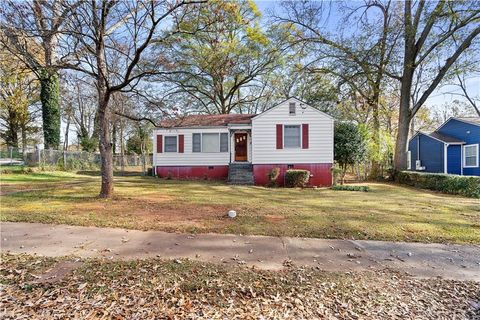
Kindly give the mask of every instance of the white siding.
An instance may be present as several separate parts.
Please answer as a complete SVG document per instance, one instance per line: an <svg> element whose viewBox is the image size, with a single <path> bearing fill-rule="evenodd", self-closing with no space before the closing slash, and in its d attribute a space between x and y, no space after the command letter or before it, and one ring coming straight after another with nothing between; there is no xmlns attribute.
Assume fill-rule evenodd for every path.
<svg viewBox="0 0 480 320"><path fill-rule="evenodd" d="M332 118L310 107L303 109L300 106L300 101L294 99L290 99L252 119L252 164L284 164L307 163L333 163L333 138L334 122ZM309 124L309 149L298 148L292 149L286 148L280 149L276 149L276 124L291 125L296 125ZM289 115L289 102L296 102L296 115Z"/></svg>
<svg viewBox="0 0 480 320"><path fill-rule="evenodd" d="M230 152L214 152L210 153L198 152L192 152L192 133L228 133L228 129L225 127L219 127L217 128L184 128L162 129L155 129L153 137L154 154L153 161L155 166L189 166L222 165L228 165L230 161ZM156 141L159 134L163 136L184 134L184 153L172 152L173 153L168 152L156 153Z"/></svg>

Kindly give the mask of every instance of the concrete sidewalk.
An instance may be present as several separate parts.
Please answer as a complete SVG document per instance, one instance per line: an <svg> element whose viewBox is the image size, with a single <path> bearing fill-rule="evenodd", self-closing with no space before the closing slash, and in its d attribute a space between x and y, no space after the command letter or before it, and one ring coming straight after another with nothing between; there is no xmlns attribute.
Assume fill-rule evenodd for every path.
<svg viewBox="0 0 480 320"><path fill-rule="evenodd" d="M212 234L179 234L156 231L144 231L104 228L24 223L1 222L1 252L37 254L47 256L60 256L73 255L81 257L102 257L112 259L132 259L154 257L173 259L189 258L195 260L217 263L238 264L276 270L283 268L287 264L313 266L326 271L356 271L389 268L421 277L441 277L449 279L480 281L480 247L473 245L455 245L349 240L336 240Z"/></svg>

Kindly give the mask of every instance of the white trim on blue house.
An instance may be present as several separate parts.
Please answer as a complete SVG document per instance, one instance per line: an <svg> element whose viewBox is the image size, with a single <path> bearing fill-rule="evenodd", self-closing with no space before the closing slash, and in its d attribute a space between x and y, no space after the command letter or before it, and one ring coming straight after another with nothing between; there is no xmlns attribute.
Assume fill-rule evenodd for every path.
<svg viewBox="0 0 480 320"><path fill-rule="evenodd" d="M421 131L417 131L409 140L409 144L411 140L417 136L417 135L422 134L428 137L438 141L444 144L453 145L462 145L465 143L463 142L446 142L430 135L430 134Z"/></svg>
<svg viewBox="0 0 480 320"><path fill-rule="evenodd" d="M480 126L480 124L479 123L467 121L456 117L450 117L442 124L435 130L437 131L441 129L441 128L453 119L467 124L478 126Z"/></svg>
<svg viewBox="0 0 480 320"><path fill-rule="evenodd" d="M447 174L448 172L448 146L450 145L445 143L444 146L444 173Z"/></svg>
<svg viewBox="0 0 480 320"><path fill-rule="evenodd" d="M465 149L467 147L476 147L476 161L475 165L471 166L467 166L465 162L466 160L466 156L465 158L466 153L465 150L462 151L464 151L462 155L462 164L464 168L475 168L479 167L479 163L480 151L479 144L468 144L470 145L465 145L461 148L463 149Z"/></svg>

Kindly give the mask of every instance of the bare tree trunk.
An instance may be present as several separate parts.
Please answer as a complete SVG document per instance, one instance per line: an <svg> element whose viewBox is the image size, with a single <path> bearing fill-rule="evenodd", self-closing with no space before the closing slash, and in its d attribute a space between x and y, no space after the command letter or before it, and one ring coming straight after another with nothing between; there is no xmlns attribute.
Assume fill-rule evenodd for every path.
<svg viewBox="0 0 480 320"><path fill-rule="evenodd" d="M27 133L26 126L24 125L22 125L22 155L25 156L27 144Z"/></svg>
<svg viewBox="0 0 480 320"><path fill-rule="evenodd" d="M415 117L412 117L411 122L410 120L410 124L409 135L410 137L414 135L415 133L416 128L415 127Z"/></svg>
<svg viewBox="0 0 480 320"><path fill-rule="evenodd" d="M99 118L100 140L99 146L101 157L101 171L102 179L100 195L101 198L110 198L113 194L113 162L112 147L110 133L110 112L108 105L110 95L105 92L99 96L103 98L99 100Z"/></svg>
<svg viewBox="0 0 480 320"><path fill-rule="evenodd" d="M398 129L395 147L394 170L396 172L406 169L407 163L407 147L410 123L412 117L411 108L410 109L413 79L415 68L416 47L415 43L416 29L413 25L412 20L411 8L412 4L411 1L406 1L404 5L405 15L404 26L405 38L403 67L403 71L401 79L400 98L399 114Z"/></svg>
<svg viewBox="0 0 480 320"><path fill-rule="evenodd" d="M70 117L68 117L67 120L66 129L64 139L63 151L67 151L68 147L69 132L70 122Z"/></svg>
<svg viewBox="0 0 480 320"><path fill-rule="evenodd" d="M116 148L117 142L117 121L114 121L112 124L112 146L113 154L115 155L117 152Z"/></svg>
<svg viewBox="0 0 480 320"><path fill-rule="evenodd" d="M395 149L394 165L395 171L400 171L406 169L407 159L407 147L409 132L411 118L410 101L410 95L412 83L412 76L408 77L408 73L402 79L401 90L398 130L397 135ZM409 75L413 75L413 71Z"/></svg>
<svg viewBox="0 0 480 320"><path fill-rule="evenodd" d="M124 157L125 153L124 144L124 124L123 120L120 120L120 154L121 168L122 174L124 173L125 169L125 162Z"/></svg>
<svg viewBox="0 0 480 320"><path fill-rule="evenodd" d="M373 136L372 136L374 152L373 158L371 162L370 175L370 179L378 179L382 175L381 170L381 166L379 158L381 153L380 129L379 108L379 92L380 88L377 88L373 98L373 101L369 102L370 105L373 111Z"/></svg>
<svg viewBox="0 0 480 320"><path fill-rule="evenodd" d="M340 184L343 185L344 185L345 178L347 167L348 166L344 164L343 166L342 164L341 180Z"/></svg>
<svg viewBox="0 0 480 320"><path fill-rule="evenodd" d="M109 101L111 97L111 92L109 91L107 79L105 77L108 73L105 60L105 54L103 38L103 30L99 30L99 37L102 39L97 42L96 51L96 56L98 71L97 83L98 97L98 122L100 139L99 137L99 146L101 158L101 174L102 178L101 189L99 197L104 198L111 198L113 195L113 161L111 137L110 129L111 115L109 107Z"/></svg>
<svg viewBox="0 0 480 320"><path fill-rule="evenodd" d="M68 147L69 131L70 121L70 117L68 117L67 120L66 129L64 138L63 151L63 167L65 171L67 167L66 151L67 152Z"/></svg>

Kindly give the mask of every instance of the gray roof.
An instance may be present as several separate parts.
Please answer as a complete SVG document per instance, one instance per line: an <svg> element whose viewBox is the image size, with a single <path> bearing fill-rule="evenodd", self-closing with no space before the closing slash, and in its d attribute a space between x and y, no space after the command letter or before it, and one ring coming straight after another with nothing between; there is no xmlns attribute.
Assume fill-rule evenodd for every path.
<svg viewBox="0 0 480 320"><path fill-rule="evenodd" d="M480 117L454 117L454 119L455 119L469 123L476 124L476 125L480 125Z"/></svg>
<svg viewBox="0 0 480 320"><path fill-rule="evenodd" d="M465 143L465 142L456 138L452 137L436 132L432 132L432 133L427 134L432 137L447 143Z"/></svg>

